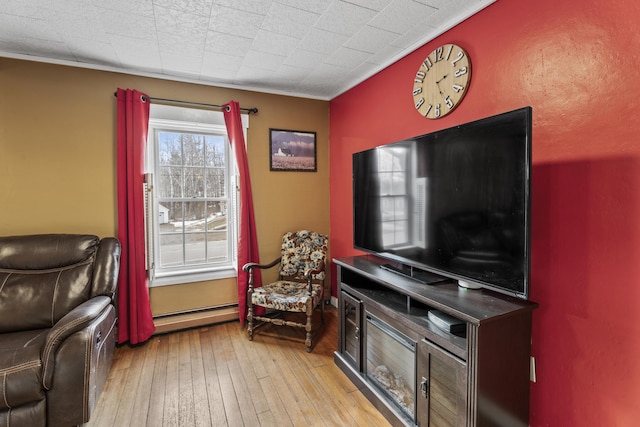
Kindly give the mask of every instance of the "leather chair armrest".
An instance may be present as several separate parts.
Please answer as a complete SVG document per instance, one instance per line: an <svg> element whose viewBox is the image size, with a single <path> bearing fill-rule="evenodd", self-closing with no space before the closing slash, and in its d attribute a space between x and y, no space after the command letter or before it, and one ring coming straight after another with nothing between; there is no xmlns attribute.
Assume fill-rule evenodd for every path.
<svg viewBox="0 0 640 427"><path fill-rule="evenodd" d="M55 366L55 354L57 349L64 340L72 334L84 328L101 314L111 304L111 298L104 296L99 296L91 299L76 307L55 324L47 334L45 345L42 351L43 373L43 385L47 390L51 387L51 383Z"/></svg>
<svg viewBox="0 0 640 427"><path fill-rule="evenodd" d="M103 295L113 298L116 292L120 265L121 247L120 243L116 238L108 237L101 240L96 253L96 259L94 263L95 269L94 269L92 285L92 296Z"/></svg>

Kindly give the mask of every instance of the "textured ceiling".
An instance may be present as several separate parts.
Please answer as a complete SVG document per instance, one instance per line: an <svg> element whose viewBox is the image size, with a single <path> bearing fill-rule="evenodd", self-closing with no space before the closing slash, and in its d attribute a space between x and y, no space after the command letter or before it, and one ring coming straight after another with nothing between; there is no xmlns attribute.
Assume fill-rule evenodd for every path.
<svg viewBox="0 0 640 427"><path fill-rule="evenodd" d="M145 0L0 0L0 56L25 59L152 76L176 80L329 100L359 83L495 1L491 0Z"/></svg>

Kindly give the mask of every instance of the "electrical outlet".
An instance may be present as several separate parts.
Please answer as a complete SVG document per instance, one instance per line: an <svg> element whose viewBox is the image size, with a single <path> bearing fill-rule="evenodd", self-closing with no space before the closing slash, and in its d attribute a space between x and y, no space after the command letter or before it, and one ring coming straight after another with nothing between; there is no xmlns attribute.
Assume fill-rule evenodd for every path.
<svg viewBox="0 0 640 427"><path fill-rule="evenodd" d="M536 369L535 358L532 356L530 356L530 381L534 383L536 383Z"/></svg>

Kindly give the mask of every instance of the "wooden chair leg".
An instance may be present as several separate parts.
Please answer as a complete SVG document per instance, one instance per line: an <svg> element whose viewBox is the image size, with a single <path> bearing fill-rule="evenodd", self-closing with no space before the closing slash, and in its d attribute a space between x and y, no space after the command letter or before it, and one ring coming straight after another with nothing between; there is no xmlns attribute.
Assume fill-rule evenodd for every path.
<svg viewBox="0 0 640 427"><path fill-rule="evenodd" d="M312 318L313 312L309 313L311 314L307 314L307 320L305 328L306 330L306 339L305 341L307 353L312 351Z"/></svg>
<svg viewBox="0 0 640 427"><path fill-rule="evenodd" d="M252 341L253 339L253 305L249 299L248 312L247 317L248 325L247 329L248 335L249 340Z"/></svg>

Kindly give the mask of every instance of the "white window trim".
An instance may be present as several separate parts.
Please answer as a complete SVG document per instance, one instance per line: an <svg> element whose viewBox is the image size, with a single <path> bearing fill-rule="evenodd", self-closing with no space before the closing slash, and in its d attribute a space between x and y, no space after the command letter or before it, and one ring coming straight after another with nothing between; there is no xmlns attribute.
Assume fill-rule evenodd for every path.
<svg viewBox="0 0 640 427"><path fill-rule="evenodd" d="M229 220L229 238L233 239L231 259L229 264L217 267L204 266L200 269L196 267L183 270L158 272L151 268L149 278L149 287L172 285L237 277L237 238L238 234L237 199L238 184L237 165L232 147L229 147L230 159L229 167L233 167L235 171L229 174L232 179L230 187L230 199L235 205L235 216ZM154 134L156 128L170 129L188 131L217 132L223 131L226 135L226 127L223 113L221 112L163 105L151 104L152 111L149 122L148 145L147 155L155 156ZM155 221L151 233L154 247L153 251L154 255L158 253L157 230ZM248 114L241 114L246 147L246 137L249 120ZM151 165L149 156L146 165Z"/></svg>

